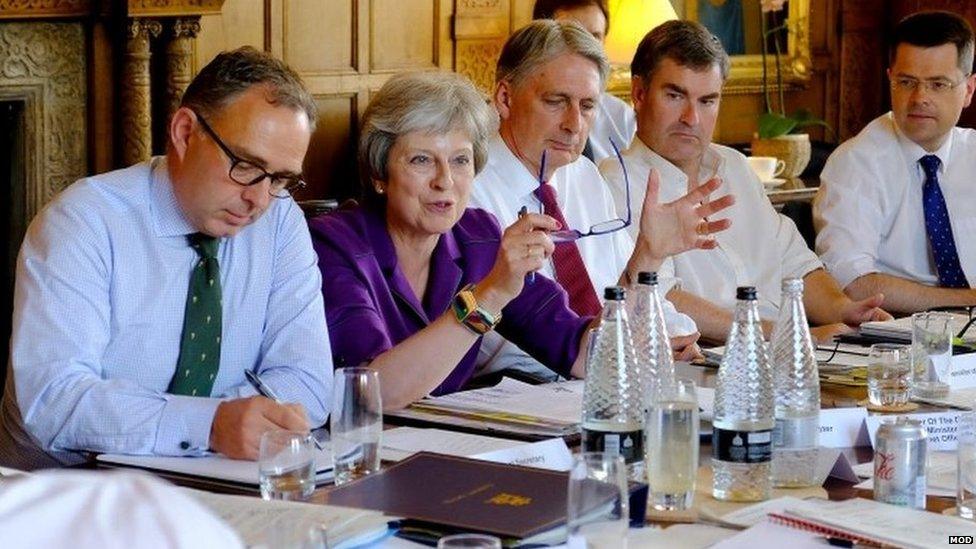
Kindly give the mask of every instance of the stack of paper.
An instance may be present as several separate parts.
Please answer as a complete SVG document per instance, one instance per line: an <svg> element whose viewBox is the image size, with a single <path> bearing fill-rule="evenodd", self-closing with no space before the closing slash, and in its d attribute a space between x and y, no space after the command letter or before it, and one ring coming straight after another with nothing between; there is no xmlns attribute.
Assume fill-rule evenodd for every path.
<svg viewBox="0 0 976 549"><path fill-rule="evenodd" d="M258 462L229 459L220 455L210 455L199 457L138 456L114 454L101 454L96 458L100 466L115 467L130 467L147 470L163 477L179 480L188 478L212 484L253 491L259 488ZM330 447L326 445L323 450L316 451L316 484L331 482L333 475L332 457Z"/></svg>
<svg viewBox="0 0 976 549"><path fill-rule="evenodd" d="M267 501L249 496L220 495L196 490L184 489L189 494L211 510L233 528L248 547L306 546L304 536L314 529L323 533L329 548L357 547L372 542L387 535L389 517L375 511L345 507L284 501Z"/></svg>
<svg viewBox="0 0 976 549"><path fill-rule="evenodd" d="M560 436L570 436L578 433L582 410L583 380L533 385L505 377L498 385L488 388L459 392L439 397L428 398L412 404L403 410L387 413L388 416L431 424L449 425L485 432L501 433L528 438L548 438Z"/></svg>
<svg viewBox="0 0 976 549"><path fill-rule="evenodd" d="M910 343L912 338L912 317L908 316L892 320L867 322L860 325L860 332L865 335L889 338ZM969 321L968 315L956 313L951 313L952 319L950 323L953 335L959 333ZM976 342L976 327L963 336L963 341L969 343Z"/></svg>

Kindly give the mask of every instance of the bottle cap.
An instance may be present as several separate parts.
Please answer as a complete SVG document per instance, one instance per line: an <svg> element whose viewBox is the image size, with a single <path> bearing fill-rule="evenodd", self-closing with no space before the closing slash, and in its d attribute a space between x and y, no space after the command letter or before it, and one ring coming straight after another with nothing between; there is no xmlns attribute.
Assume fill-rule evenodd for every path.
<svg viewBox="0 0 976 549"><path fill-rule="evenodd" d="M606 300L623 301L625 298L625 291L623 287L615 286L605 287L604 299Z"/></svg>
<svg viewBox="0 0 976 549"><path fill-rule="evenodd" d="M658 282L658 276L656 272L642 271L638 273L637 280L638 284L647 285L656 285Z"/></svg>
<svg viewBox="0 0 976 549"><path fill-rule="evenodd" d="M737 287L736 298L738 300L746 300L755 301L757 298L757 293L755 287L750 286Z"/></svg>

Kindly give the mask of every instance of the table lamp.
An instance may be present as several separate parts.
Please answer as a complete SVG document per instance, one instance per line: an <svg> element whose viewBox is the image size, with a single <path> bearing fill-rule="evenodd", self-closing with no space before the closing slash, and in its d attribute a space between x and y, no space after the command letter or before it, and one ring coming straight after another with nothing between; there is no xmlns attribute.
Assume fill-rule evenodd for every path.
<svg viewBox="0 0 976 549"><path fill-rule="evenodd" d="M608 4L610 25L605 46L606 52L612 65L624 65L629 67L635 50L642 39L653 28L666 21L678 19L675 11L669 0L609 0Z"/></svg>

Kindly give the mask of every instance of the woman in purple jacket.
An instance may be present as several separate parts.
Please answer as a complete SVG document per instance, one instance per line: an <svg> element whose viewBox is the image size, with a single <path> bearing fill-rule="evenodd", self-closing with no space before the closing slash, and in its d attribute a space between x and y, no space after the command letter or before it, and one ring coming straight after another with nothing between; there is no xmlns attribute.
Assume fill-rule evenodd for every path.
<svg viewBox="0 0 976 549"><path fill-rule="evenodd" d="M559 229L557 221L545 215L530 213L502 232L492 214L466 207L475 174L483 167L494 115L476 89L464 77L448 73L409 73L392 77L373 98L365 114L359 148L359 160L365 186L364 206L316 218L309 223L323 278L323 293L335 365L357 365L366 361L379 372L385 408L398 409L430 393L443 394L459 390L472 376L482 335L493 328L553 370L566 376L583 376L584 336L592 319L579 317L568 308L566 294L558 284L538 274L532 284L525 284L526 274L541 268L554 249L547 231Z"/></svg>
<svg viewBox="0 0 976 549"><path fill-rule="evenodd" d="M566 293L557 283L539 274L527 280L526 275L541 268L555 249L547 232L561 228L555 218L530 212L502 232L494 216L480 209L466 209L475 174L484 166L495 115L471 83L457 74L424 72L395 75L375 94L364 116L358 156L365 194L363 206L322 216L309 222L323 280L323 295L335 365L355 366L366 362L379 372L384 407L395 410L423 397L459 391L472 376L482 336L493 329L551 369L567 378L584 376L586 333L596 319L578 316L569 309ZM704 191L657 208L645 205L643 215L659 234L677 234L690 244L667 245L677 250L703 245L695 228L705 222L699 217L724 208L700 204Z"/></svg>

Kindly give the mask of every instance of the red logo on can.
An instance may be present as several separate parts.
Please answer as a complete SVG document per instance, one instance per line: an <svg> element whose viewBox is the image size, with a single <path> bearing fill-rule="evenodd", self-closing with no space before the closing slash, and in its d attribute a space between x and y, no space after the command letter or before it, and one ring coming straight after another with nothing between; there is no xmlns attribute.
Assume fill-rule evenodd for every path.
<svg viewBox="0 0 976 549"><path fill-rule="evenodd" d="M892 480L894 473L894 469L892 463L895 457L893 453L877 453L875 457L875 477L884 480Z"/></svg>

